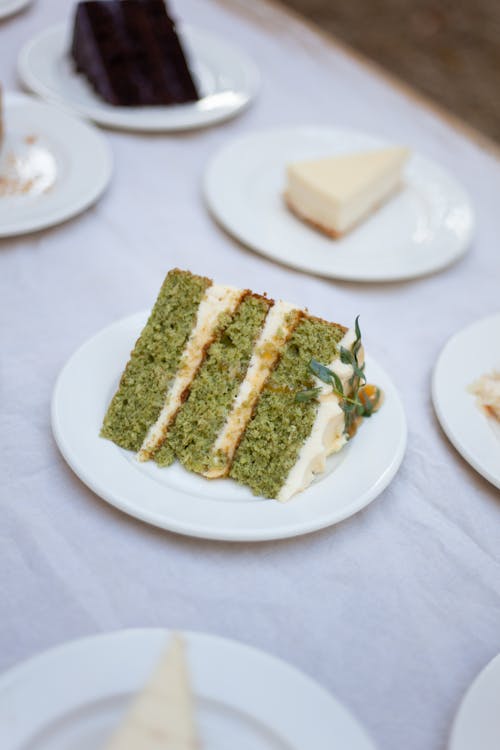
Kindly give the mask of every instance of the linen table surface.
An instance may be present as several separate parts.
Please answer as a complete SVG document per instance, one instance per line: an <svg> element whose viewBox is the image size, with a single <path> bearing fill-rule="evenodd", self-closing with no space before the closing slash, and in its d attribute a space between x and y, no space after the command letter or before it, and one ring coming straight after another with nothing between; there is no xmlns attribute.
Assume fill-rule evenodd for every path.
<svg viewBox="0 0 500 750"><path fill-rule="evenodd" d="M90 634L134 626L162 626L207 631L247 642L285 659L322 683L353 711L382 750L438 750L444 748L459 700L477 672L500 650L500 494L465 463L448 442L435 419L430 396L430 373L449 335L478 318L498 311L500 299L500 169L494 154L280 9L257 1L177 0L172 7L183 20L233 41L257 61L263 77L260 95L248 112L224 125L185 134L151 136L103 130L116 159L112 183L100 203L83 215L55 229L0 242L0 396L2 449L0 453L0 670L62 641ZM360 313L366 348L390 372L402 395L409 423L409 445L401 470L387 490L364 511L337 526L301 538L257 544L219 543L190 539L149 527L109 507L81 483L61 458L50 430L50 399L55 380L65 361L84 340L115 320L151 306L167 269L175 266L305 305L315 314L348 324ZM203 205L200 182L209 157L232 139L259 129L307 124L364 130L410 146L444 165L467 188L476 209L477 229L471 250L460 262L437 275L406 283L366 284L333 282L283 267L243 248L216 226ZM71 5L63 0L37 0L27 12L0 24L0 77L6 89L17 89L16 58L22 44L46 27L66 19Z"/></svg>

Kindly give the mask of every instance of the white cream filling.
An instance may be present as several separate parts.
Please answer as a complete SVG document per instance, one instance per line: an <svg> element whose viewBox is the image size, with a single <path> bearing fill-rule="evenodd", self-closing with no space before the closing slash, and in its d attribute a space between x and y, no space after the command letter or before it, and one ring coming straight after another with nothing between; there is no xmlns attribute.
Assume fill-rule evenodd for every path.
<svg viewBox="0 0 500 750"><path fill-rule="evenodd" d="M185 347L176 376L166 395L164 405L156 422L150 427L137 456L138 461L148 461L163 442L169 425L175 416L182 403L182 395L193 379L203 359L205 346L211 339L221 313L233 313L242 297L243 290L228 286L218 285L212 285L206 290L198 309L196 322Z"/></svg>
<svg viewBox="0 0 500 750"><path fill-rule="evenodd" d="M290 316L288 323L286 318L296 307L287 302L279 301L269 311L262 330L254 348L245 377L241 385L230 412L214 444L212 452L223 454L225 459L215 468L210 469L203 475L210 478L216 478L226 475L239 440L246 427L263 386L279 355L281 349L295 325L296 321L295 316Z"/></svg>
<svg viewBox="0 0 500 750"><path fill-rule="evenodd" d="M345 422L344 413L339 405L339 399L332 391L332 387L315 377L317 387L321 387L321 392L318 398L319 404L315 420L310 434L302 446L298 457L277 497L277 501L284 502L303 490L311 483L315 475L324 472L326 467L326 458L331 454L340 450L346 444L346 436L344 432ZM353 373L352 366L342 363L338 357L329 365L329 369L337 374L345 388ZM355 331L349 328L337 347L351 348L356 338ZM362 354L360 350L360 361Z"/></svg>

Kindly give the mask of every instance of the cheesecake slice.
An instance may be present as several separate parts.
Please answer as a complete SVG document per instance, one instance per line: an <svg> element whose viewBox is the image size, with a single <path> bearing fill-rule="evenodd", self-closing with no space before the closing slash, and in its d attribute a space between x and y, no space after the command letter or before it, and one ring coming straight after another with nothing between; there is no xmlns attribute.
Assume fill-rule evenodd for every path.
<svg viewBox="0 0 500 750"><path fill-rule="evenodd" d="M396 192L402 182L402 171L409 155L409 149L402 147L390 147L371 151L292 163L287 167L287 183L285 193L285 199L288 206L296 215L331 237L340 237L352 229Z"/></svg>
<svg viewBox="0 0 500 750"><path fill-rule="evenodd" d="M149 682L135 699L123 722L106 746L106 750L196 750L200 747L195 726L193 698L191 692L183 640L175 634L171 639L167 650Z"/></svg>

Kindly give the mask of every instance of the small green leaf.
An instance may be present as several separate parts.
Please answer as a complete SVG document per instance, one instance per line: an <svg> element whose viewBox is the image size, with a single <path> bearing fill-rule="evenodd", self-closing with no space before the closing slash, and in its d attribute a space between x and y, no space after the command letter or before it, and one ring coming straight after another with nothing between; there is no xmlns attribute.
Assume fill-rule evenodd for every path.
<svg viewBox="0 0 500 750"><path fill-rule="evenodd" d="M359 325L359 314L355 321L355 332L356 336L355 340L351 349L355 359L357 360L357 356L361 347L362 343L361 338L361 333Z"/></svg>
<svg viewBox="0 0 500 750"><path fill-rule="evenodd" d="M355 322L355 329L356 339L357 341L361 341L361 333L359 325L359 313L356 317Z"/></svg>
<svg viewBox="0 0 500 750"><path fill-rule="evenodd" d="M321 392L321 388L310 388L312 389L307 389L300 392L296 393L295 397L295 401L300 403L301 402L308 402L316 399L320 392Z"/></svg>
<svg viewBox="0 0 500 750"><path fill-rule="evenodd" d="M332 371L331 373L334 383L337 394L338 395L343 397L344 395L344 391L342 382L340 378L336 373Z"/></svg>
<svg viewBox="0 0 500 750"><path fill-rule="evenodd" d="M316 361L315 359L311 359L309 364L309 368L314 375L327 384L331 384L332 380L333 373L329 368Z"/></svg>
<svg viewBox="0 0 500 750"><path fill-rule="evenodd" d="M348 350L342 346L341 348L340 346L340 358L341 362L345 364L352 365L355 363L354 357L351 351Z"/></svg>
<svg viewBox="0 0 500 750"><path fill-rule="evenodd" d="M349 414L353 413L355 411L357 404L349 399L350 400L344 399L341 403L340 405L345 414Z"/></svg>
<svg viewBox="0 0 500 750"><path fill-rule="evenodd" d="M364 373L365 363L361 366L359 366L356 362L353 366L353 370L354 374L358 379L359 377L360 383L361 385L366 384L366 377Z"/></svg>

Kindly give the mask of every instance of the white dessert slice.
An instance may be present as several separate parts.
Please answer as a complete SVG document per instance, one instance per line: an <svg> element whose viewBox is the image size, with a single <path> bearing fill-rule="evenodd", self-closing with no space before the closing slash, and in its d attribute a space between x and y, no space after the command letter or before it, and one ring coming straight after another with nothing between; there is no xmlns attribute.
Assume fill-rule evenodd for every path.
<svg viewBox="0 0 500 750"><path fill-rule="evenodd" d="M136 697L124 720L107 745L105 750L199 750L199 745L195 725L193 700L183 642L180 637L174 635L170 640L168 648L152 677L140 694Z"/></svg>
<svg viewBox="0 0 500 750"><path fill-rule="evenodd" d="M402 147L391 147L382 149L359 153L293 163L288 166L285 199L290 209L298 216L332 237L340 237L365 218L393 194L401 184L403 167L409 155L409 149Z"/></svg>
<svg viewBox="0 0 500 750"><path fill-rule="evenodd" d="M220 315L224 313L233 314L245 291L233 287L214 284L208 287L198 309L196 323L186 344L176 376L166 395L164 405L156 422L149 428L140 450L137 455L138 461L148 461L163 443L168 430L183 402L184 394L191 383L204 357L206 350L213 339Z"/></svg>

